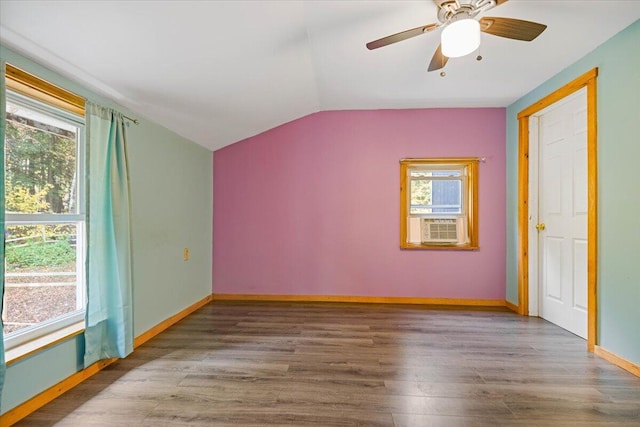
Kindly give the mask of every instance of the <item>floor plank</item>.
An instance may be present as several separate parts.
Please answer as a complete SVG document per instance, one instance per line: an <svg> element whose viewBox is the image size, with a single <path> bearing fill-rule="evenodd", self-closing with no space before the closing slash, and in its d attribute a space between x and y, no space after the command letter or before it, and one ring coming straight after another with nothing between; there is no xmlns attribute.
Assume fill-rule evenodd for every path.
<svg viewBox="0 0 640 427"><path fill-rule="evenodd" d="M640 425L640 378L586 352L585 341L541 319L523 317L501 310L363 304L212 302L140 347L128 358L115 363L20 422L20 426L218 426L453 426L538 425L623 426Z"/></svg>

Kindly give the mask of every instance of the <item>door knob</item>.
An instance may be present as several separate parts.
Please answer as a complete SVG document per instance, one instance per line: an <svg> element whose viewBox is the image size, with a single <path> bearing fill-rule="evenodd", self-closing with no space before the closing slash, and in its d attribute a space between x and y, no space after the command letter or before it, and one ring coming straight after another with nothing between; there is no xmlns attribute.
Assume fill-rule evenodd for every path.
<svg viewBox="0 0 640 427"><path fill-rule="evenodd" d="M546 226L544 223L540 223L535 226L535 227L538 231L542 231L545 230Z"/></svg>

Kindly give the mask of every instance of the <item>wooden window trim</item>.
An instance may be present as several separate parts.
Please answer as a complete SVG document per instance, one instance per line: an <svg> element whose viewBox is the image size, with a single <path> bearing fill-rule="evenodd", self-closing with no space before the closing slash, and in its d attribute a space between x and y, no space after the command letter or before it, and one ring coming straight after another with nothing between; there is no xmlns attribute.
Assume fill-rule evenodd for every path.
<svg viewBox="0 0 640 427"><path fill-rule="evenodd" d="M479 250L478 215L478 170L479 158L410 158L400 160L400 248L414 250ZM408 204L407 171L411 165L454 165L466 167L468 175L467 177L466 212L462 214L466 217L468 230L469 242L462 244L426 244L422 243L418 244L408 242L407 230Z"/></svg>
<svg viewBox="0 0 640 427"><path fill-rule="evenodd" d="M85 98L52 84L20 69L10 64L6 64L5 76L7 88L21 94L38 100L81 116L85 116Z"/></svg>

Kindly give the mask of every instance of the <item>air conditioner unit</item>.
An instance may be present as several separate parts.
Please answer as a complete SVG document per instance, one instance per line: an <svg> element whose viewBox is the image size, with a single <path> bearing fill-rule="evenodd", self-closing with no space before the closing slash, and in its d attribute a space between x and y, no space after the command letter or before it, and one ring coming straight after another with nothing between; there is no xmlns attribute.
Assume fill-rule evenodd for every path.
<svg viewBox="0 0 640 427"><path fill-rule="evenodd" d="M421 227L421 231L422 243L457 243L462 241L463 237L463 218L422 218Z"/></svg>

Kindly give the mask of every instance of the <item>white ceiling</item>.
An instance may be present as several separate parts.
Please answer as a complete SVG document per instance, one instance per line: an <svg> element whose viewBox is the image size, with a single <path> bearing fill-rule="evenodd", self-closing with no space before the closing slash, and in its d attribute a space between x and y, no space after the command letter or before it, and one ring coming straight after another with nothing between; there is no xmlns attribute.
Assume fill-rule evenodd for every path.
<svg viewBox="0 0 640 427"><path fill-rule="evenodd" d="M439 30L372 51L365 49L366 42L436 21L436 6L430 1L161 1L24 1L0 0L0 41L6 46L33 59L132 110L141 117L158 122L177 133L213 150L314 112L326 110L448 107L507 106L629 25L640 18L640 0L512 0L484 14L536 21L549 25L546 31L530 44L483 34L480 63L473 55L448 61L445 78L426 69L439 42Z"/></svg>

